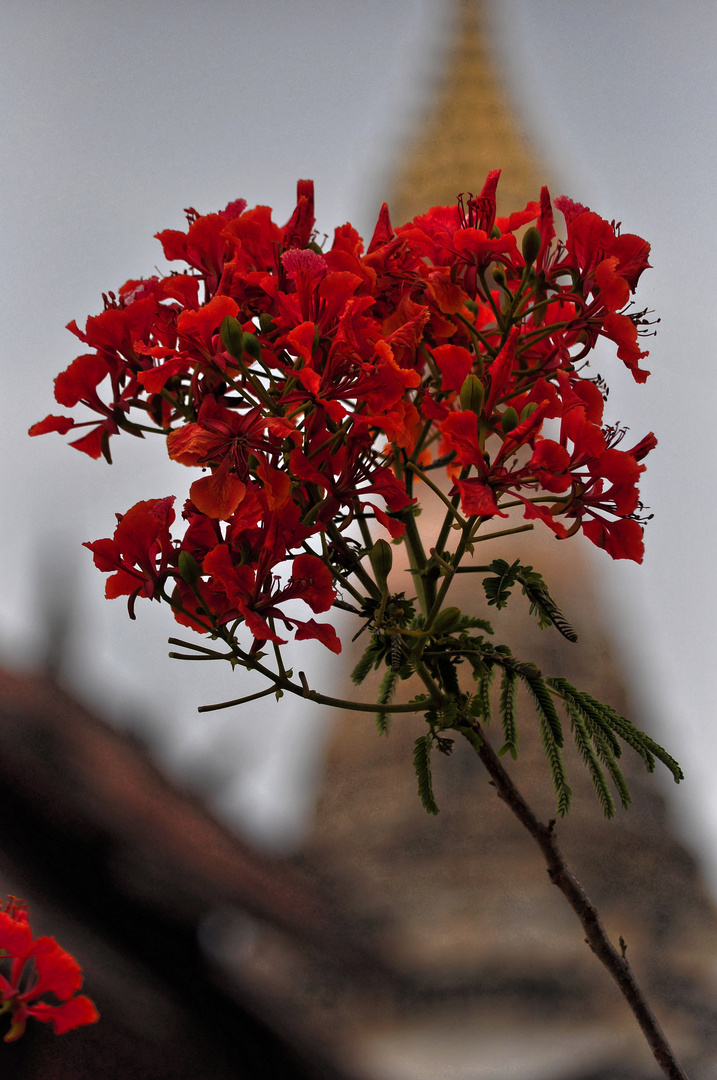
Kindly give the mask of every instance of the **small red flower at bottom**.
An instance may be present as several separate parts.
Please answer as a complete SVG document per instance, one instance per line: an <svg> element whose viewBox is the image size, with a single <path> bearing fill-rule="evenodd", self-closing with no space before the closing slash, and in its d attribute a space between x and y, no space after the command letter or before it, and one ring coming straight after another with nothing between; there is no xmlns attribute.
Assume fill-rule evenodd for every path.
<svg viewBox="0 0 717 1080"><path fill-rule="evenodd" d="M24 1032L27 1019L31 1016L43 1022L52 1022L56 1034L61 1034L79 1026L96 1022L100 1016L93 1002L83 995L74 996L83 983L82 970L73 957L59 946L53 937L33 938L25 905L11 897L0 914L0 1014L9 1012L11 1020L11 1026L3 1041L10 1042L19 1038ZM60 1004L39 1001L40 996L53 994Z"/></svg>

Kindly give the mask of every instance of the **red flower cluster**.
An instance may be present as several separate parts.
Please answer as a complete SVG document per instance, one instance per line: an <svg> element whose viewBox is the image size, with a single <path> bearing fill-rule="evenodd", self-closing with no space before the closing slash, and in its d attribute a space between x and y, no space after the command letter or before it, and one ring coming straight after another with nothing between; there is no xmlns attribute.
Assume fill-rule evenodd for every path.
<svg viewBox="0 0 717 1080"><path fill-rule="evenodd" d="M630 298L648 261L649 245L566 198L554 201L565 221L566 239L558 242L549 192L506 218L496 217L497 171L490 173L480 196L435 209L394 231L385 203L367 251L351 224L337 228L329 251L315 243L312 183L299 181L297 208L282 229L265 206L247 209L243 199L204 217L189 209L187 230L158 233L166 258L186 264L184 272L126 283L81 330L69 325L87 348L55 381L55 399L65 407L83 403L100 417L83 425L66 416L48 416L30 434L90 428L71 444L97 459L119 431L165 433L171 459L200 470L182 514L187 527L181 540L170 536L175 517L172 498L142 501L120 518L114 537L88 544L100 569L111 573L106 594L166 598L169 581L176 619L201 631L245 622L258 649L264 642L281 643L277 622L300 638L317 638L337 653L341 646L332 626L290 614L283 605L300 598L316 615L332 608L351 522L376 518L394 539L402 536L413 511L412 479L445 458L456 503L467 520L504 517L507 506L522 505L525 519L544 522L561 539L580 529L614 558L643 559L637 483L654 436L622 449L623 430L604 425L602 382L585 376L585 358L600 336L610 339L638 383L646 379L638 337L644 316L629 312Z"/></svg>
<svg viewBox="0 0 717 1080"><path fill-rule="evenodd" d="M10 1012L11 1026L3 1041L9 1042L18 1039L24 1032L27 1019L32 1016L43 1022L52 1022L56 1034L61 1034L79 1026L96 1022L100 1016L92 1001L83 995L76 995L83 982L81 969L72 956L60 947L52 937L33 938L25 906L11 897L0 913L0 1013ZM48 1003L39 999L48 994L54 995L61 1004Z"/></svg>

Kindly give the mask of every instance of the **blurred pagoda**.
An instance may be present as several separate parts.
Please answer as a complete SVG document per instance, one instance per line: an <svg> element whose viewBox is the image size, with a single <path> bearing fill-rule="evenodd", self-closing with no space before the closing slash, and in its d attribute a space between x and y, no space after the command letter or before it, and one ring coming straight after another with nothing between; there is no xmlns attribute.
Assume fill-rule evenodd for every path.
<svg viewBox="0 0 717 1080"><path fill-rule="evenodd" d="M467 746L459 746L449 759L435 754L434 781L441 814L430 818L419 804L410 753L423 721L397 716L388 737L379 737L370 718L354 713L337 718L315 827L302 859L343 897L346 918L363 921L374 951L411 986L402 1003L378 1004L369 1020L354 1022L352 1061L362 1076L415 1080L434 1076L526 1080L646 1080L660 1073L621 997L583 941L578 922L548 878L539 851L496 796L480 763ZM625 763L634 805L611 822L604 821L583 767L575 755L567 760L575 797L570 817L557 825L558 839L573 869L600 910L612 939L627 942L628 956L670 1038L695 1078L717 1075L717 918L694 859L674 835L659 776L648 776L639 760ZM453 34L433 104L397 172L389 206L396 225L433 206L453 203L460 192L479 192L489 170L500 167L498 214L537 198L544 182L557 194L551 173L537 162L493 62L495 33L489 3L466 0L453 5ZM579 632L580 644L568 644L555 632L528 627L527 601L497 615L485 606L478 578L468 575L451 600L469 613L487 616L517 657L536 662L547 673L562 674L658 736L649 717L636 716L595 595L596 587L580 538L560 543L546 530L511 537L495 555L534 564ZM519 760L509 766L518 785L545 822L556 813L549 777L530 708L525 708Z"/></svg>

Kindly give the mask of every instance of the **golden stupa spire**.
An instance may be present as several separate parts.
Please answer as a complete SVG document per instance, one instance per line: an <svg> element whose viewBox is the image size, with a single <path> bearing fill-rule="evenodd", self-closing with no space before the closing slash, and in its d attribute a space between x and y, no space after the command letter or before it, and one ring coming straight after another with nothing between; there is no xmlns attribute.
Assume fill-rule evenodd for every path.
<svg viewBox="0 0 717 1080"><path fill-rule="evenodd" d="M458 0L453 5L453 24L446 50L450 62L445 66L428 113L420 118L417 135L410 144L395 177L389 204L394 222L406 221L431 206L452 203L460 191L480 191L489 169L502 168L498 192L499 213L515 209L529 199L537 199L541 184L546 182L546 176L515 113L493 57L491 5L484 0Z"/></svg>

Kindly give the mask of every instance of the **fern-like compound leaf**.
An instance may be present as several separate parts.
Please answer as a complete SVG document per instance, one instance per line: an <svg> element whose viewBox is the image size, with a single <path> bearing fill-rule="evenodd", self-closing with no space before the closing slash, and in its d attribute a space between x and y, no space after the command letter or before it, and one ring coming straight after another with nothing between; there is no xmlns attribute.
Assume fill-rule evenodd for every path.
<svg viewBox="0 0 717 1080"><path fill-rule="evenodd" d="M539 673L529 673L518 668L518 673L527 686L534 700L539 714L543 716L551 729L553 738L557 747L562 748L564 741L561 721L558 714L548 685Z"/></svg>
<svg viewBox="0 0 717 1080"><path fill-rule="evenodd" d="M481 718L486 725L490 725L492 721L492 709L490 695L490 691L495 673L495 668L491 666L483 669L477 679L478 687L478 691L477 696L479 704Z"/></svg>
<svg viewBox="0 0 717 1080"><path fill-rule="evenodd" d="M430 758L432 743L432 735L430 733L418 738L414 744L413 762L418 784L418 793L425 810L429 813L435 815L439 813L439 809L435 801L433 793Z"/></svg>
<svg viewBox="0 0 717 1080"><path fill-rule="evenodd" d="M382 705L389 705L393 695L399 676L399 672L390 667L385 672L380 687L378 697L378 703ZM376 715L376 722L378 730L380 734L387 734L390 726L390 714L386 711L379 711Z"/></svg>
<svg viewBox="0 0 717 1080"><path fill-rule="evenodd" d="M553 625L569 642L576 643L579 639L575 630L567 620L550 594L541 575L529 567L519 567L516 577L529 601L531 613L537 613L539 620L539 625L543 628Z"/></svg>
<svg viewBox="0 0 717 1080"><path fill-rule="evenodd" d="M615 815L615 804L608 786L606 778L598 762L592 747L589 733L586 725L578 710L572 708L568 705L567 710L570 717L573 735L577 748L589 772L605 818L610 819Z"/></svg>
<svg viewBox="0 0 717 1080"><path fill-rule="evenodd" d="M569 810L573 793L568 785L561 753L563 742L563 735L561 721L555 708L549 688L542 676L535 670L530 673L518 670L519 675L527 686L533 698L538 717L541 742L549 764L554 788L557 798L557 811L563 817ZM520 665L522 669L528 665Z"/></svg>
<svg viewBox="0 0 717 1080"><path fill-rule="evenodd" d="M379 646L377 642L372 641L366 649L352 672L351 678L354 685L360 685L365 679L374 667L378 667L382 659L383 651Z"/></svg>
<svg viewBox="0 0 717 1080"><path fill-rule="evenodd" d="M502 671L499 709L505 742L498 752L499 756L509 753L515 761L518 756L518 733L516 712L517 677L514 671L506 668Z"/></svg>
<svg viewBox="0 0 717 1080"><path fill-rule="evenodd" d="M516 560L511 566L505 559L494 559L488 569L493 576L485 578L482 582L488 604L495 606L500 610L506 606L512 589L516 582L518 570L520 566L520 560Z"/></svg>

